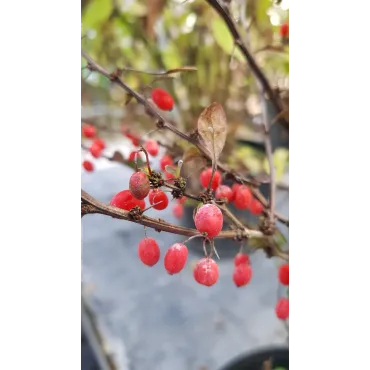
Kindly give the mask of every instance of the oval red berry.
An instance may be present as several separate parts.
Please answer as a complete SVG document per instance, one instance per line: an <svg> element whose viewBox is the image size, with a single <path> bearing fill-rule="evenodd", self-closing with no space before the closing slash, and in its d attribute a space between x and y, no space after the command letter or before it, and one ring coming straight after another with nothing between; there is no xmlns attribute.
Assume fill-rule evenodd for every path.
<svg viewBox="0 0 370 370"><path fill-rule="evenodd" d="M167 250L164 260L164 265L167 272L172 275L172 274L176 274L180 272L184 267L186 263L188 256L188 250L186 246L181 243L177 243L173 245Z"/></svg>
<svg viewBox="0 0 370 370"><path fill-rule="evenodd" d="M139 200L133 197L133 196L129 190L123 190L115 195L110 201L110 205L129 211L130 210L136 206L140 207L143 211L145 208L145 201L143 200Z"/></svg>
<svg viewBox="0 0 370 370"><path fill-rule="evenodd" d="M184 208L183 205L179 204L175 204L173 207L173 213L175 217L180 219L181 218L182 218L184 212Z"/></svg>
<svg viewBox="0 0 370 370"><path fill-rule="evenodd" d="M279 269L279 275L278 273L280 284L288 286L289 284L289 264L283 264L285 265L281 265Z"/></svg>
<svg viewBox="0 0 370 370"><path fill-rule="evenodd" d="M161 110L168 111L172 110L174 105L174 101L171 95L166 91L162 89L158 88L152 90L152 98L153 102L157 105L157 107L161 109Z"/></svg>
<svg viewBox="0 0 370 370"><path fill-rule="evenodd" d="M226 199L229 203L232 201L233 197L233 193L232 189L228 186L224 185L220 185L216 190L215 194L216 198L221 199Z"/></svg>
<svg viewBox="0 0 370 370"><path fill-rule="evenodd" d="M234 261L234 265L237 266L243 264L250 264L250 260L248 255L243 253L239 253L235 256Z"/></svg>
<svg viewBox="0 0 370 370"><path fill-rule="evenodd" d="M93 163L90 162L90 161L84 160L86 161L83 161L82 165L84 169L88 172L92 172L94 169Z"/></svg>
<svg viewBox="0 0 370 370"><path fill-rule="evenodd" d="M132 195L137 199L141 200L145 198L148 194L150 190L150 185L148 177L144 172L138 171L140 172L135 172L130 178L129 184L129 188Z"/></svg>
<svg viewBox="0 0 370 370"><path fill-rule="evenodd" d="M245 264L241 264L237 266L236 266L234 270L233 276L233 280L236 286L239 287L247 285L250 281L252 277L252 269L250 265Z"/></svg>
<svg viewBox="0 0 370 370"><path fill-rule="evenodd" d="M256 215L260 215L262 213L263 209L263 205L258 200L253 198L250 203L250 205L249 209L252 214Z"/></svg>
<svg viewBox="0 0 370 370"><path fill-rule="evenodd" d="M215 284L217 282L219 275L218 265L217 264L213 259L209 258L202 258L196 265L193 274L194 278L199 284L207 286L211 286Z"/></svg>
<svg viewBox="0 0 370 370"><path fill-rule="evenodd" d="M200 175L200 181L201 185L205 188L207 188L211 179L212 173L212 168L208 168L204 170L203 170ZM219 186L220 186L222 182L222 178L221 173L217 170L216 169L211 185L211 189L214 190Z"/></svg>
<svg viewBox="0 0 370 370"><path fill-rule="evenodd" d="M152 140L147 140L147 142L145 144L145 148L149 154L153 156L157 156L157 155L159 151L159 146L157 142L158 141Z"/></svg>
<svg viewBox="0 0 370 370"><path fill-rule="evenodd" d="M145 265L149 266L153 266L159 261L160 255L160 250L156 241L152 238L145 238L140 241L138 248L138 254L140 259Z"/></svg>
<svg viewBox="0 0 370 370"><path fill-rule="evenodd" d="M96 131L95 127L89 124L85 124L83 125L82 126L82 134L87 138L92 138L96 136Z"/></svg>
<svg viewBox="0 0 370 370"><path fill-rule="evenodd" d="M149 201L152 206L153 204L153 208L158 210L162 210L166 208L168 205L169 201L167 195L162 191L158 189L154 189L149 192Z"/></svg>
<svg viewBox="0 0 370 370"><path fill-rule="evenodd" d="M243 185L244 186L241 186L237 189L235 197L234 202L236 208L241 210L248 209L252 200L252 194L250 190L247 186Z"/></svg>
<svg viewBox="0 0 370 370"><path fill-rule="evenodd" d="M287 298L283 297L284 298L280 298L277 303L275 308L275 312L277 317L282 320L286 320L289 316L289 301Z"/></svg>
<svg viewBox="0 0 370 370"><path fill-rule="evenodd" d="M222 213L218 207L212 204L207 204L200 207L197 212L194 219L195 225L198 231L202 233L207 233L207 237L213 238L219 234L222 229L223 223L223 217Z"/></svg>

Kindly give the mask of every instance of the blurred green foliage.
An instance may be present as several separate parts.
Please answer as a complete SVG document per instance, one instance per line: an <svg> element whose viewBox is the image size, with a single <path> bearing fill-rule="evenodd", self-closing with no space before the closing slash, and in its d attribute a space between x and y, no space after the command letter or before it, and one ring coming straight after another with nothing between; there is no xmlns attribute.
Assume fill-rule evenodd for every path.
<svg viewBox="0 0 370 370"><path fill-rule="evenodd" d="M251 117L260 110L259 106L251 103L257 95L255 81L245 60L239 51L235 50L233 40L225 24L218 14L203 0L109 0L82 0L82 47L100 64L110 72L117 68L130 68L147 71L161 71L184 66L197 66L197 72L184 72L171 79L161 79L152 85L164 88L174 95L177 105L172 117L181 123L187 131L195 127L197 118L205 106L214 101L220 102L226 110L231 138L226 146L225 151L229 155L235 148L235 137L238 137L239 125L251 125ZM282 44L279 34L279 24L288 21L289 11L284 6L284 1L277 5L271 0L231 0L230 5L230 13L237 23L242 35L255 57L274 87L286 87L289 68L288 46ZM121 106L130 111L135 103L123 107L127 97L123 91L116 87L111 86L109 80L95 73L91 74L86 69L82 71L82 104L91 104L97 100L109 105ZM236 156L253 172L258 172L264 169L264 160L258 152L242 147ZM154 76L124 70L122 78L133 88L145 93L143 88L152 82ZM279 153L276 158L280 175L288 156ZM82 60L82 66L87 64Z"/></svg>

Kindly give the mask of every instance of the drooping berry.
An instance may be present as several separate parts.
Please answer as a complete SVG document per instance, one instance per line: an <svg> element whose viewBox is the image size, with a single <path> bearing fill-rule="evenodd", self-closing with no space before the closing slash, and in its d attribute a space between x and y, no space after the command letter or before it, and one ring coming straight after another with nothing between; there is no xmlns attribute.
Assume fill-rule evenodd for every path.
<svg viewBox="0 0 370 370"><path fill-rule="evenodd" d="M178 203L180 204L184 204L185 203L187 199L186 196L182 196L184 197L177 199Z"/></svg>
<svg viewBox="0 0 370 370"><path fill-rule="evenodd" d="M247 186L243 185L237 189L235 197L234 202L236 208L242 210L249 208L250 205L252 200L252 194L250 190Z"/></svg>
<svg viewBox="0 0 370 370"><path fill-rule="evenodd" d="M200 181L201 185L205 188L207 188L212 176L212 168L208 168L204 170L203 170L200 175ZM219 186L221 185L222 181L221 173L217 170L216 169L211 185L211 189L214 190Z"/></svg>
<svg viewBox="0 0 370 370"><path fill-rule="evenodd" d="M219 208L215 205L211 204L205 204L199 208L196 214L194 219L195 225L198 231L202 233L207 233L208 238L212 238L218 235L222 229L223 223L223 217L222 213Z"/></svg>
<svg viewBox="0 0 370 370"><path fill-rule="evenodd" d="M101 138L97 138L92 142L92 146L93 145L99 146L102 150L106 148L106 144L105 144L104 140L100 139Z"/></svg>
<svg viewBox="0 0 370 370"><path fill-rule="evenodd" d="M201 285L210 286L214 285L217 281L219 276L219 272L217 263L212 259L210 258L202 258L196 265L194 269L193 275L195 280Z"/></svg>
<svg viewBox="0 0 370 370"><path fill-rule="evenodd" d="M128 160L134 162L135 162L136 158L137 158L138 163L141 159L142 161L142 158L140 154L141 153L139 153L135 151L134 151L130 153Z"/></svg>
<svg viewBox="0 0 370 370"><path fill-rule="evenodd" d="M89 124L83 124L82 127L82 131L83 135L87 138L91 138L95 137L96 133L96 131L95 127Z"/></svg>
<svg viewBox="0 0 370 370"><path fill-rule="evenodd" d="M138 248L138 254L140 259L145 265L149 266L153 266L159 261L160 255L160 251L159 247L157 243L154 239L149 237L150 238L145 238L140 241Z"/></svg>
<svg viewBox="0 0 370 370"><path fill-rule="evenodd" d="M143 200L139 200L133 197L133 196L129 190L123 190L115 195L110 202L110 205L129 211L130 210L136 206L140 207L143 211L145 208L145 201Z"/></svg>
<svg viewBox="0 0 370 370"><path fill-rule="evenodd" d="M164 265L167 272L172 275L173 274L179 273L184 267L186 263L188 256L188 251L187 247L183 244L179 243L177 243L173 245L167 250L164 260Z"/></svg>
<svg viewBox="0 0 370 370"><path fill-rule="evenodd" d="M228 199L226 200L230 203L231 202L233 197L233 193L232 189L228 186L224 185L220 185L216 190L215 194L216 198L221 199Z"/></svg>
<svg viewBox="0 0 370 370"><path fill-rule="evenodd" d="M235 198L237 191L242 185L238 183L234 183L231 188L232 192L233 192L232 196L232 200L235 200Z"/></svg>
<svg viewBox="0 0 370 370"><path fill-rule="evenodd" d="M253 198L250 203L249 209L251 213L255 215L259 215L261 214L263 210L263 206L261 202L254 198Z"/></svg>
<svg viewBox="0 0 370 370"><path fill-rule="evenodd" d="M98 158L100 157L102 153L102 149L101 146L100 146L96 144L92 143L92 144L89 149L89 150L91 154L94 158Z"/></svg>
<svg viewBox="0 0 370 370"><path fill-rule="evenodd" d="M283 23L280 27L280 34L282 38L284 38L288 37L289 33L289 24L287 23Z"/></svg>
<svg viewBox="0 0 370 370"><path fill-rule="evenodd" d="M246 264L241 264L237 266L236 266L234 270L233 276L233 280L236 286L239 287L243 286L249 283L252 277L252 269L250 265Z"/></svg>
<svg viewBox="0 0 370 370"><path fill-rule="evenodd" d="M174 163L173 164L173 160L169 155L165 155L161 158L160 163L160 167L162 171L165 171L165 167L168 165L173 165Z"/></svg>
<svg viewBox="0 0 370 370"><path fill-rule="evenodd" d="M289 301L287 298L283 297L284 298L280 298L277 303L275 308L275 312L277 317L282 320L286 320L289 316Z"/></svg>
<svg viewBox="0 0 370 370"><path fill-rule="evenodd" d="M88 172L92 172L94 169L93 163L87 160L86 160L84 161L83 161L82 165L84 169Z"/></svg>
<svg viewBox="0 0 370 370"><path fill-rule="evenodd" d="M289 285L289 264L284 264L280 266L278 275L280 283L287 286Z"/></svg>
<svg viewBox="0 0 370 370"><path fill-rule="evenodd" d="M248 255L243 253L239 253L235 255L234 260L234 265L237 266L238 266L242 264L250 264L250 260Z"/></svg>
<svg viewBox="0 0 370 370"><path fill-rule="evenodd" d="M165 111L170 111L172 110L174 105L174 101L172 97L168 92L164 90L159 88L154 88L156 89L153 89L151 94L153 102L157 105L158 108Z"/></svg>
<svg viewBox="0 0 370 370"><path fill-rule="evenodd" d="M168 199L167 195L161 190L157 189L154 189L149 192L149 201L152 206L153 204L153 208L158 210L162 210L166 208L168 205L169 200Z"/></svg>
<svg viewBox="0 0 370 370"><path fill-rule="evenodd" d="M157 155L159 151L159 146L157 141L153 140L147 140L145 144L145 148L149 154L153 156L157 156Z"/></svg>
<svg viewBox="0 0 370 370"><path fill-rule="evenodd" d="M179 204L175 204L173 207L173 213L175 217L180 219L181 218L182 218L184 212L184 208L183 205Z"/></svg>
<svg viewBox="0 0 370 370"><path fill-rule="evenodd" d="M141 200L145 198L148 194L150 190L150 185L148 177L144 172L138 171L140 172L135 172L130 178L129 184L129 188L132 195L137 199Z"/></svg>

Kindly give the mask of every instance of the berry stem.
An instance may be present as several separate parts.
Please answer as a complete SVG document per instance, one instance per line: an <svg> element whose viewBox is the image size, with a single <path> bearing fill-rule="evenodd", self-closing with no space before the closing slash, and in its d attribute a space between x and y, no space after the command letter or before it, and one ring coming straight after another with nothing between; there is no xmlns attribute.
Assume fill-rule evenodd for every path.
<svg viewBox="0 0 370 370"><path fill-rule="evenodd" d="M150 167L148 154L145 148L141 146L141 148L137 151L140 152L140 151L144 152L144 153L146 157L147 166L150 177L152 174L152 172Z"/></svg>
<svg viewBox="0 0 370 370"><path fill-rule="evenodd" d="M204 237L204 235L202 234L198 234L200 235L195 235L189 238L182 242L182 244L184 244L190 241L191 240L196 239L194 238Z"/></svg>

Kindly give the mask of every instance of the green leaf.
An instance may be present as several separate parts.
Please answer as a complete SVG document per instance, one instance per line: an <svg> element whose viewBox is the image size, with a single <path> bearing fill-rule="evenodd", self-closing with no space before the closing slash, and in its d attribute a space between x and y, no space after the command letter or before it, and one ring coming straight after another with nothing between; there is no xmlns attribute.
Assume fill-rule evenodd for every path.
<svg viewBox="0 0 370 370"><path fill-rule="evenodd" d="M283 177L288 164L289 157L289 153L288 149L282 148L277 148L273 154L273 161L275 169L275 176L277 181L281 180L282 176ZM270 173L269 168L268 158L266 157L264 161L264 166L263 164L264 169L268 174Z"/></svg>
<svg viewBox="0 0 370 370"><path fill-rule="evenodd" d="M82 17L82 24L84 29L95 28L99 26L104 20L107 20L112 10L112 2L109 0L91 0L87 6Z"/></svg>
<svg viewBox="0 0 370 370"><path fill-rule="evenodd" d="M245 60L242 54L238 48L234 48L234 40L223 20L218 17L212 20L211 27L213 35L217 44L229 55L233 54L239 61L244 62Z"/></svg>

